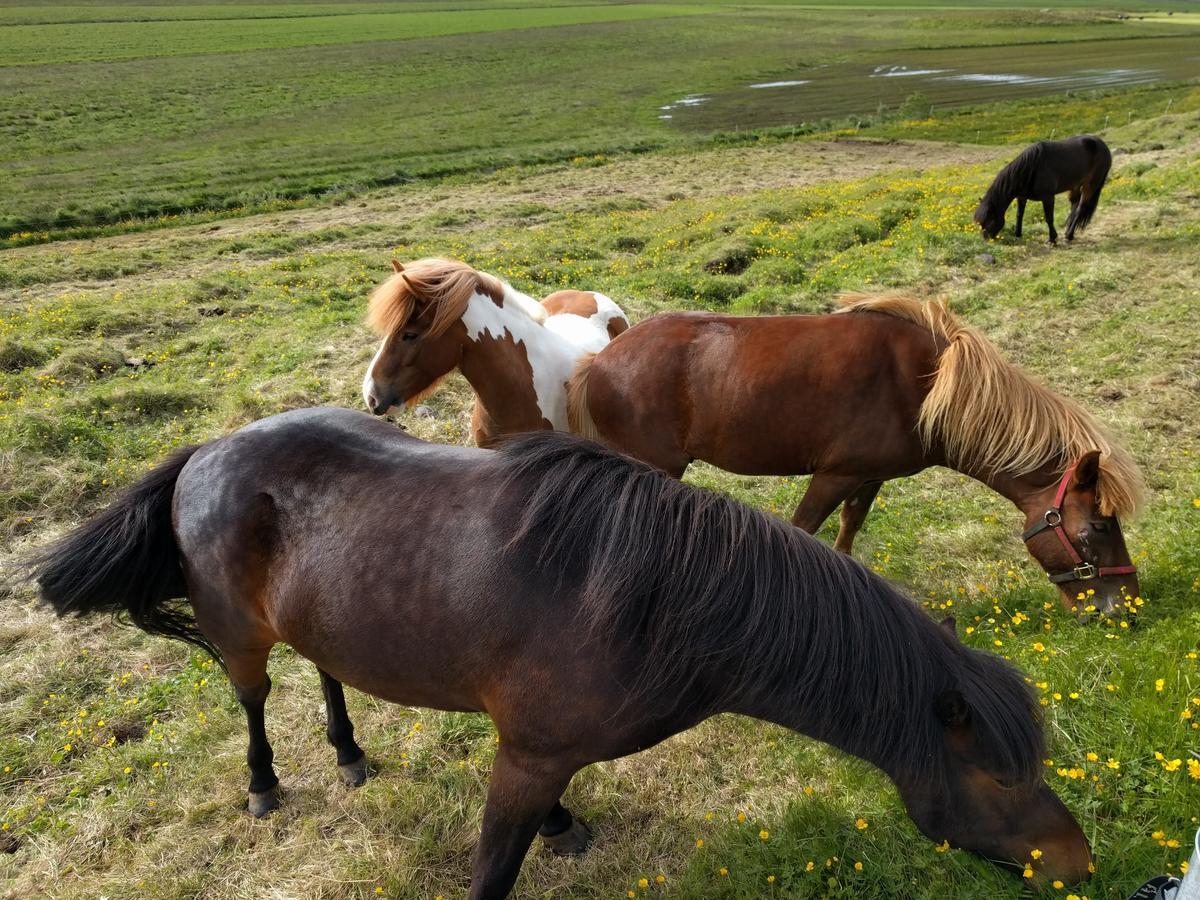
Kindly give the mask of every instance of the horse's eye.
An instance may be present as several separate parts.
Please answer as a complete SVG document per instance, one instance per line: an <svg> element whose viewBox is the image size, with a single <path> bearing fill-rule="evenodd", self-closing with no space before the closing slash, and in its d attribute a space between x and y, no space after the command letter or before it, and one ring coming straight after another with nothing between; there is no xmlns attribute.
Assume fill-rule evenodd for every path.
<svg viewBox="0 0 1200 900"><path fill-rule="evenodd" d="M406 342L416 340L419 335L414 332L405 332L402 336L402 340Z"/></svg>
<svg viewBox="0 0 1200 900"><path fill-rule="evenodd" d="M1090 523L1091 528L1098 533L1107 533L1110 529L1109 523L1102 521L1095 521Z"/></svg>

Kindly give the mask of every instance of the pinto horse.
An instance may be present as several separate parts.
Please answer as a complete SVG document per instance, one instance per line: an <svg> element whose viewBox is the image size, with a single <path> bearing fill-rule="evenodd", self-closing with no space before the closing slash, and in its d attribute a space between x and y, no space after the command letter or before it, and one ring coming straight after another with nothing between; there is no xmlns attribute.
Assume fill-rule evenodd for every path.
<svg viewBox="0 0 1200 900"><path fill-rule="evenodd" d="M490 446L503 435L539 429L567 429L566 384L578 359L585 353L597 351L630 326L621 308L603 294L579 291L558 291L539 303L496 278L457 261L429 257L404 266L393 260L394 274L372 293L368 321L384 338L364 377L363 394L369 411L381 416L400 403L412 404L433 390L447 373L458 367L477 394L471 429L478 446Z"/></svg>
<svg viewBox="0 0 1200 900"><path fill-rule="evenodd" d="M1084 230L1096 211L1101 191L1111 167L1112 158L1108 147L1100 138L1090 135L1081 135L1062 140L1038 142L1025 150L1000 171L981 200L974 214L974 220L986 238L995 238L1003 228L1006 212L1015 197L1018 205L1014 235L1020 238L1026 203L1030 200L1041 201L1049 233L1049 243L1054 244L1058 241L1054 220L1055 195L1068 190L1071 207L1066 226L1066 240L1073 241L1076 230Z"/></svg>
<svg viewBox="0 0 1200 900"><path fill-rule="evenodd" d="M836 547L848 553L882 483L935 465L948 466L980 481L1012 501L1026 516L1026 545L1071 606L1090 587L1097 608L1107 611L1138 596L1139 586L1117 518L1134 513L1143 487L1137 466L1081 406L1046 389L1011 364L978 331L962 323L943 304L892 294L848 296L840 313L822 316L736 317L705 313L667 313L646 319L580 365L569 389L573 430L627 452L677 477L697 458L739 474L814 475L792 521L812 534L844 502Z"/></svg>
<svg viewBox="0 0 1200 900"><path fill-rule="evenodd" d="M426 444L360 412L317 408L283 413L173 456L99 514L43 553L33 568L44 598L60 613L123 612L144 630L189 639L220 654L249 722L250 809L261 814L278 805L278 785L264 724L269 650L282 641L318 665L326 688L330 736L343 768L362 762L342 697L342 682L392 702L489 714L499 737L473 870L471 900L506 897L535 833L560 852L582 852L591 835L558 799L580 767L641 751L720 712L740 713L784 725L874 763L895 783L910 816L925 834L1000 861L1025 862L1040 848L1039 876L1074 881L1088 878L1090 851L1082 830L1042 778L1043 743L1037 708L1021 675L998 658L959 644L950 619L940 627L876 574L774 517L671 479L655 469L570 435L539 431L494 451ZM194 620L173 599L188 597Z"/></svg>

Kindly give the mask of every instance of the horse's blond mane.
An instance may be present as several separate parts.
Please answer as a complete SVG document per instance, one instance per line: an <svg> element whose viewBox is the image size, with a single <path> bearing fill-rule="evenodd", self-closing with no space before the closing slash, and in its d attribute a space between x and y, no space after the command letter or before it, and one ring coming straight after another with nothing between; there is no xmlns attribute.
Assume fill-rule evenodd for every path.
<svg viewBox="0 0 1200 900"><path fill-rule="evenodd" d="M443 333L464 314L470 297L478 292L500 303L504 296L504 284L493 276L476 270L461 261L432 257L418 260L401 267L396 263L397 271L375 290L370 298L367 322L377 332L389 336L407 323L421 305L433 307L433 318L428 331L429 336L434 337Z"/></svg>
<svg viewBox="0 0 1200 900"><path fill-rule="evenodd" d="M1143 499L1144 483L1137 465L1082 406L1045 388L1002 357L998 350L976 329L960 321L941 300L925 300L899 293L868 294L851 293L840 296L841 312L879 312L916 323L946 341L929 393L922 404L918 425L924 444L940 443L950 464L975 471L1025 474L1051 462L1063 469L1092 449L1101 452L1097 497L1101 514L1125 517L1135 514Z"/></svg>

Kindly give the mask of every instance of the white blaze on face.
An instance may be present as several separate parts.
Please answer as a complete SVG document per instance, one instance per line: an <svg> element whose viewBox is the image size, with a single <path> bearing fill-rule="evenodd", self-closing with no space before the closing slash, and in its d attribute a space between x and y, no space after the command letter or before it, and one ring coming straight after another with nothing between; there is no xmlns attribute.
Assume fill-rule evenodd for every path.
<svg viewBox="0 0 1200 900"><path fill-rule="evenodd" d="M364 402L370 410L371 406L368 398L374 390L374 381L373 372L376 365L384 353L388 343L389 338L384 338L380 345L378 350L367 368L362 387Z"/></svg>

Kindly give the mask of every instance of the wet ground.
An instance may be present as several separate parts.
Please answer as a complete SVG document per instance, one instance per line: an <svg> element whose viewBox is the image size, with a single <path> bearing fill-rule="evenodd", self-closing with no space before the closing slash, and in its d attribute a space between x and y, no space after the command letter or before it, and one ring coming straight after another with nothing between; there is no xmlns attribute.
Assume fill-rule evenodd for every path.
<svg viewBox="0 0 1200 900"><path fill-rule="evenodd" d="M777 77L723 92L690 94L660 108L660 119L685 129L712 130L789 125L897 110L906 98L919 91L935 108L1085 90L1200 78L1200 35L919 51L900 51L869 61L825 65L779 73Z"/></svg>

